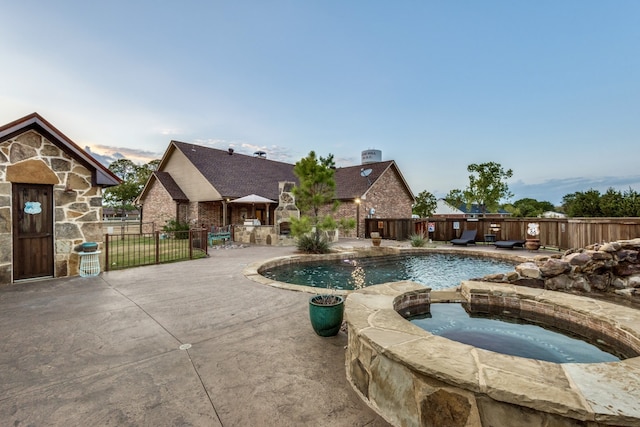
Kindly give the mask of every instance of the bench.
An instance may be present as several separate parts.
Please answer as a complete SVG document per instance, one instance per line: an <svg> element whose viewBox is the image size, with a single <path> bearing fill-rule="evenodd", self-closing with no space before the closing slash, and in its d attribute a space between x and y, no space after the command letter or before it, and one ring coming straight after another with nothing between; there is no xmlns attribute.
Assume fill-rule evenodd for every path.
<svg viewBox="0 0 640 427"><path fill-rule="evenodd" d="M218 227L213 226L208 234L208 245L212 247L214 242L219 241L225 242L231 239L231 231L230 226Z"/></svg>

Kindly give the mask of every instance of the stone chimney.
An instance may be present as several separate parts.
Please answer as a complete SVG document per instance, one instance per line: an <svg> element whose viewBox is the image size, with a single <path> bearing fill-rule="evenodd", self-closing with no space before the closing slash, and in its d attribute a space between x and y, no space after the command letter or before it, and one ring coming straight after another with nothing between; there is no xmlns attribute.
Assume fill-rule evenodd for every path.
<svg viewBox="0 0 640 427"><path fill-rule="evenodd" d="M295 203L295 198L292 191L295 185L296 184L293 182L284 181L279 183L279 203L274 212L274 222L277 234L290 234L290 217L300 218L300 212Z"/></svg>

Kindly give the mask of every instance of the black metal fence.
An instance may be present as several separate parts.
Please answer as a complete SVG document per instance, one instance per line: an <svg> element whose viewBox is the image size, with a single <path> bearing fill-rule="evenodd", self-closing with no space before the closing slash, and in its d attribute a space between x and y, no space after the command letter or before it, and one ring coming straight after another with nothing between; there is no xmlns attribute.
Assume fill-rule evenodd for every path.
<svg viewBox="0 0 640 427"><path fill-rule="evenodd" d="M207 229L195 229L187 231L145 233L141 234L106 234L104 242L105 258L105 271L122 269L131 267L158 264L205 257L208 253Z"/></svg>

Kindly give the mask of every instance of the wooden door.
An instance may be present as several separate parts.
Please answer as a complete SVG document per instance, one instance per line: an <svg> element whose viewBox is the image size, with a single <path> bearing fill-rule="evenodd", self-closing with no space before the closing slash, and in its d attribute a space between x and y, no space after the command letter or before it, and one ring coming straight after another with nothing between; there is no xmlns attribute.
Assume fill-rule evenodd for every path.
<svg viewBox="0 0 640 427"><path fill-rule="evenodd" d="M43 277L52 277L54 273L53 244L53 189L52 185L28 184L13 184L13 264L14 280L28 279Z"/></svg>

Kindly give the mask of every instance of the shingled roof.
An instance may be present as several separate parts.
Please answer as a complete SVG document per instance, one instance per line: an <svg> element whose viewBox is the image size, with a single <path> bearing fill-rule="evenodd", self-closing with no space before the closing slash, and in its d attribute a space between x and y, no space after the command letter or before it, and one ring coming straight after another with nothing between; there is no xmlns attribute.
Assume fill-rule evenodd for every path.
<svg viewBox="0 0 640 427"><path fill-rule="evenodd" d="M335 173L336 189L336 198L340 200L353 199L357 197L361 197L368 191L369 187L381 177L387 169L395 165L395 161L383 161L385 162L367 163L367 164L341 168L337 168ZM365 170L370 170L369 176L363 176L362 173Z"/></svg>
<svg viewBox="0 0 640 427"><path fill-rule="evenodd" d="M182 190L174 180L169 173L160 171L154 171L153 174L155 177L167 191L174 201L188 201L187 197Z"/></svg>
<svg viewBox="0 0 640 427"><path fill-rule="evenodd" d="M170 143L183 153L189 160L217 190L223 198L229 198L233 199L251 194L255 194L278 201L279 195L278 183L282 181L298 182L293 172L293 165L263 158L234 153L230 151L217 149L176 141Z"/></svg>
<svg viewBox="0 0 640 427"><path fill-rule="evenodd" d="M274 200L279 200L279 182L286 181L298 183L293 164L270 160L263 157L246 155L233 152L233 150L221 150L178 141L171 141L170 148L167 153L171 153L171 147L180 151L216 189L223 198L235 199L250 194L256 194ZM372 184L376 182L388 169L393 168L405 185L409 194L413 197L409 188L394 161L385 161L347 167L337 168L335 173L336 189L336 198L340 200L354 199L365 195ZM371 169L369 175L365 177L360 173L365 169ZM167 157L166 153L163 162Z"/></svg>

